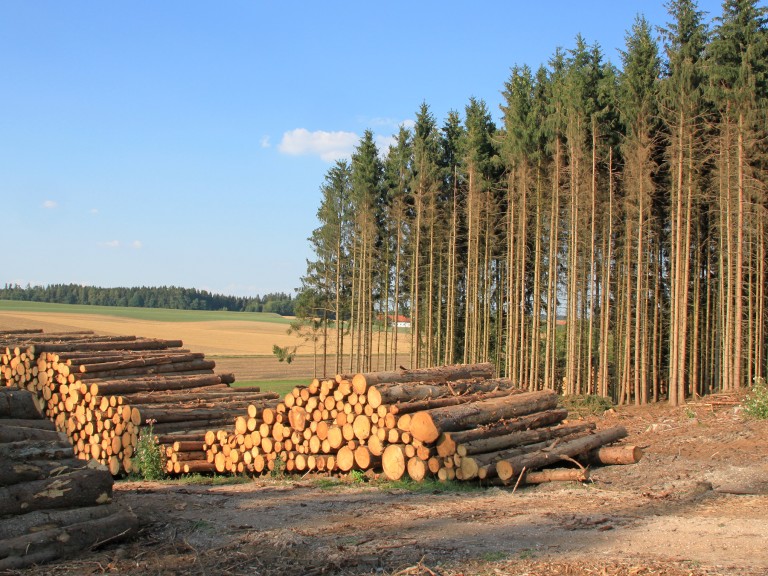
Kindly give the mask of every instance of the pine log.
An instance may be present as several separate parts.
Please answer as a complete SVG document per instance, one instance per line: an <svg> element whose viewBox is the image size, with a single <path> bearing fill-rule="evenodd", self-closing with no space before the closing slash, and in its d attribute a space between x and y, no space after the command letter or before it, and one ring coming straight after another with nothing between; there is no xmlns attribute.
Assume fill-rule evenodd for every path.
<svg viewBox="0 0 768 576"><path fill-rule="evenodd" d="M590 474L589 469L583 468L576 468L574 469L547 469L543 470L526 472L522 480L524 484L539 484L551 482L587 482L590 478Z"/></svg>
<svg viewBox="0 0 768 576"><path fill-rule="evenodd" d="M30 440L40 440L67 441L66 434L57 431L18 426L7 426L4 421L0 419L0 443L6 443Z"/></svg>
<svg viewBox="0 0 768 576"><path fill-rule="evenodd" d="M428 472L427 463L423 460L415 456L408 459L406 466L408 476L413 480L417 482L422 482Z"/></svg>
<svg viewBox="0 0 768 576"><path fill-rule="evenodd" d="M41 418L24 419L14 418L4 418L0 419L0 426L8 426L34 428L41 430L56 430L54 423L41 417Z"/></svg>
<svg viewBox="0 0 768 576"><path fill-rule="evenodd" d="M101 505L66 509L40 510L0 519L0 542L42 530L65 526L106 517L122 509L117 503L112 502Z"/></svg>
<svg viewBox="0 0 768 576"><path fill-rule="evenodd" d="M112 361L108 361L85 363L79 364L78 371L82 373L103 372L110 372L133 368L167 364L182 363L198 360L203 360L206 356L202 353L184 353L180 354L175 354L129 357Z"/></svg>
<svg viewBox="0 0 768 576"><path fill-rule="evenodd" d="M584 437L564 442L536 452L496 462L496 473L502 481L507 481L520 475L523 470L535 470L562 460L567 457L573 457L590 451L599 447L616 441L626 436L628 432L622 425L599 431Z"/></svg>
<svg viewBox="0 0 768 576"><path fill-rule="evenodd" d="M504 397L509 395L522 393L524 391L517 389L501 389L492 392L443 397L440 398L401 403L390 405L390 412L401 417L421 411L437 408L459 405L486 399Z"/></svg>
<svg viewBox="0 0 768 576"><path fill-rule="evenodd" d="M133 534L138 529L138 518L129 510L120 510L108 516L41 531L7 540L0 541L0 569L4 570L20 568L67 557L84 550L92 550L99 546Z"/></svg>
<svg viewBox="0 0 768 576"><path fill-rule="evenodd" d="M625 465L634 464L640 461L643 455L643 448L633 445L619 445L617 446L604 446L590 451L586 457L586 463L593 465Z"/></svg>
<svg viewBox="0 0 768 576"><path fill-rule="evenodd" d="M364 394L369 386L386 383L421 382L444 382L477 378L492 378L494 373L494 366L490 362L480 364L468 364L409 370L403 370L391 372L356 373L352 378L352 385L355 392L359 394Z"/></svg>
<svg viewBox="0 0 768 576"><path fill-rule="evenodd" d="M113 378L118 378L132 376L171 375L192 372L200 373L206 371L212 372L215 367L215 362L210 360L198 359L190 361L142 366L120 369L89 372L77 374L77 378L82 381L94 379Z"/></svg>
<svg viewBox="0 0 768 576"><path fill-rule="evenodd" d="M484 453L496 452L518 446L522 446L586 431L595 429L595 423L585 422L551 427L520 431L505 435L476 440L458 445L456 451L461 457Z"/></svg>
<svg viewBox="0 0 768 576"><path fill-rule="evenodd" d="M438 455L442 457L452 456L456 451L456 446L461 443L467 443L486 438L508 434L519 431L538 428L562 422L568 416L568 411L564 409L556 409L536 413L512 419L505 419L481 427L468 430L441 434L437 441L436 446Z"/></svg>
<svg viewBox="0 0 768 576"><path fill-rule="evenodd" d="M447 396L460 396L460 395L494 391L500 388L507 389L515 387L510 379L483 379L460 380L453 382L438 383L422 382L413 382L382 384L368 387L366 395L367 403L376 408L381 405L432 399Z"/></svg>
<svg viewBox="0 0 768 576"><path fill-rule="evenodd" d="M90 341L62 342L43 342L34 345L34 351L37 355L43 352L59 352L105 350L152 350L172 348L180 348L184 345L181 340L143 339L128 339L131 337L118 337L122 339L114 341L94 339Z"/></svg>
<svg viewBox="0 0 768 576"><path fill-rule="evenodd" d="M7 486L33 480L38 480L71 472L71 470L81 468L88 466L97 467L104 467L94 461L87 462L77 458L70 458L68 459L44 460L36 460L5 462L3 466L0 466L0 486Z"/></svg>
<svg viewBox="0 0 768 576"><path fill-rule="evenodd" d="M4 462L29 460L52 459L71 458L73 454L72 445L66 441L37 441L31 440L0 444L0 461Z"/></svg>
<svg viewBox="0 0 768 576"><path fill-rule="evenodd" d="M441 433L464 430L508 418L512 418L555 408L558 401L557 394L550 389L537 392L530 392L498 398L493 398L470 403L418 412L411 417L410 431L413 437L423 442L435 442Z"/></svg>
<svg viewBox="0 0 768 576"><path fill-rule="evenodd" d="M0 516L23 513L43 509L54 509L103 504L110 501L111 497L113 481L112 476L102 469L83 468L74 470L68 474L4 487L0 488Z"/></svg>
<svg viewBox="0 0 768 576"><path fill-rule="evenodd" d="M26 390L21 390L14 388L0 388L0 418L38 419L43 418L36 403L34 394Z"/></svg>
<svg viewBox="0 0 768 576"><path fill-rule="evenodd" d="M92 396L100 396L166 390L174 390L212 386L222 383L220 375L210 374L203 374L190 376L158 376L133 379L107 380L90 383L89 390Z"/></svg>
<svg viewBox="0 0 768 576"><path fill-rule="evenodd" d="M384 451L382 458L382 468L385 475L389 480L395 481L400 479L406 471L406 461L405 448L403 444L390 444Z"/></svg>

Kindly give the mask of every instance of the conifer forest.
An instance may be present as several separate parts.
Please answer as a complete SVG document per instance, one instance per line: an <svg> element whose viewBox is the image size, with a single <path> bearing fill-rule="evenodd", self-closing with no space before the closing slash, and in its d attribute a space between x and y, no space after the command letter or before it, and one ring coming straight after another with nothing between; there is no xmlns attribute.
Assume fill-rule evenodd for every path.
<svg viewBox="0 0 768 576"><path fill-rule="evenodd" d="M667 401L674 406L688 398L747 386L765 376L768 365L768 190L768 23L766 9L754 0L725 0L720 14L703 14L693 0L670 0L667 25L655 29L641 15L629 26L617 61L610 61L598 46L577 35L570 47L555 49L546 66L534 69L523 63L513 65L505 81L501 78L502 108L493 111L478 97L437 120L426 102L417 104L414 124L401 127L388 150L378 150L372 131L363 134L350 160L336 161L321 183L318 225L309 238L314 252L295 303L303 332L315 341L328 373L491 361L499 373L530 389L553 388L564 394L600 394L623 404ZM411 329L397 329L391 319L405 316Z"/></svg>

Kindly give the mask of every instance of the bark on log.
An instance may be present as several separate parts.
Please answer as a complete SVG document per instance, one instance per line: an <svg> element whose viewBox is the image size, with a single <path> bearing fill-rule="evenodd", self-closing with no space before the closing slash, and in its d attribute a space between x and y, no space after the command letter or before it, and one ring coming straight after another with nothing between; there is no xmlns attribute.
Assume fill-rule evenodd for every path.
<svg viewBox="0 0 768 576"><path fill-rule="evenodd" d="M102 505L58 510L40 510L0 519L0 541L16 538L30 533L52 528L65 526L105 517L122 510L118 504L113 502Z"/></svg>
<svg viewBox="0 0 768 576"><path fill-rule="evenodd" d="M115 378L131 376L147 376L168 374L166 375L180 374L188 372L213 371L216 362L208 360L199 359L186 362L170 363L135 367L116 370L78 373L77 378L82 381L100 378L114 377Z"/></svg>
<svg viewBox="0 0 768 576"><path fill-rule="evenodd" d="M93 351L98 350L152 350L172 348L180 348L184 345L181 340L141 339L130 340L120 336L121 340L113 341L92 341L70 342L44 342L34 345L34 353L39 354L43 352Z"/></svg>
<svg viewBox="0 0 768 576"><path fill-rule="evenodd" d="M36 460L12 462L5 462L3 466L0 466L0 486L7 486L33 480L39 480L50 477L71 472L74 469L82 468L92 464L99 466L103 466L93 461L88 462L77 458L68 458L70 459L50 460Z"/></svg>
<svg viewBox="0 0 768 576"><path fill-rule="evenodd" d="M505 435L476 440L458 445L457 452L461 457L477 454L495 452L518 446L522 446L569 435L595 429L595 424L590 422L564 425L550 428L544 428L515 432Z"/></svg>
<svg viewBox="0 0 768 576"><path fill-rule="evenodd" d="M390 411L400 417L415 413L420 411L469 403L492 398L497 398L522 393L522 390L514 389L503 389L492 392L454 396L395 404L390 406Z"/></svg>
<svg viewBox="0 0 768 576"><path fill-rule="evenodd" d="M494 391L498 389L509 389L514 387L512 381L508 379L471 379L439 384L427 382L414 382L383 384L368 387L366 395L367 403L376 409L379 405L432 399L447 396L456 396Z"/></svg>
<svg viewBox="0 0 768 576"><path fill-rule="evenodd" d="M222 383L220 376L213 374L204 374L193 376L159 376L134 379L108 380L90 383L89 390L92 396L100 396L166 390L176 390L212 386Z"/></svg>
<svg viewBox="0 0 768 576"><path fill-rule="evenodd" d="M588 469L548 469L544 470L527 472L521 481L526 484L539 484L551 482L587 482L590 478L590 473Z"/></svg>
<svg viewBox="0 0 768 576"><path fill-rule="evenodd" d="M63 441L52 442L50 441L24 441L0 444L0 461L4 462L29 460L52 459L71 458L73 454L73 450L72 446L69 442Z"/></svg>
<svg viewBox="0 0 768 576"><path fill-rule="evenodd" d="M49 430L17 426L7 426L4 421L0 419L0 443L7 443L30 440L67 441L66 434L53 430Z"/></svg>
<svg viewBox="0 0 768 576"><path fill-rule="evenodd" d="M538 391L491 399L415 413L411 418L410 431L414 438L427 443L436 441L441 433L467 429L483 425L503 419L517 417L555 408L557 404L558 398L555 392L550 390Z"/></svg>
<svg viewBox="0 0 768 576"><path fill-rule="evenodd" d="M43 418L35 402L35 395L28 391L11 388L0 388L0 418L38 419Z"/></svg>
<svg viewBox="0 0 768 576"><path fill-rule="evenodd" d="M102 469L96 469L84 468L75 470L68 474L40 480L0 488L0 516L30 512L34 510L68 508L78 506L87 506L103 504L109 502L111 498L113 477Z"/></svg>
<svg viewBox="0 0 768 576"><path fill-rule="evenodd" d="M132 368L169 364L182 363L204 359L205 355L202 353L185 353L179 354L144 356L134 357L111 361L84 363L79 364L78 371L82 373L105 372L117 371Z"/></svg>
<svg viewBox="0 0 768 576"><path fill-rule="evenodd" d="M49 420L41 418L33 419L7 418L2 418L0 421L0 426L9 426L33 428L43 430L56 430L54 423Z"/></svg>
<svg viewBox="0 0 768 576"><path fill-rule="evenodd" d="M509 459L502 460L496 463L496 473L502 481L508 481L514 477L519 476L522 470L535 470L559 461L567 457L573 457L618 440L626 436L627 432L623 425L599 431L584 437L569 441L529 454Z"/></svg>
<svg viewBox="0 0 768 576"><path fill-rule="evenodd" d="M121 510L109 516L66 526L42 531L0 542L0 569L14 569L50 561L67 557L83 550L91 550L105 543L128 536L138 529L138 518L129 510Z"/></svg>
<svg viewBox="0 0 768 576"><path fill-rule="evenodd" d="M587 463L593 465L625 465L634 464L640 461L643 455L643 450L641 447L632 445L621 445L619 446L605 446L590 451L586 458Z"/></svg>
<svg viewBox="0 0 768 576"><path fill-rule="evenodd" d="M490 362L480 364L469 364L409 370L403 370L391 372L376 372L355 374L352 379L352 385L355 392L359 394L364 394L369 386L385 383L422 382L443 382L476 378L492 378L494 373L494 366Z"/></svg>

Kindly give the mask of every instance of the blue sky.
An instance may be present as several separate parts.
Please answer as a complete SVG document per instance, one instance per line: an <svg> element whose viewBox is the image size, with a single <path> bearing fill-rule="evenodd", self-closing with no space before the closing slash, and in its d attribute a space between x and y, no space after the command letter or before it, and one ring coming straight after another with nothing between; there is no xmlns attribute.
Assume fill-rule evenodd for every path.
<svg viewBox="0 0 768 576"><path fill-rule="evenodd" d="M383 150L400 124L410 122L421 102L426 102L441 125L450 109L462 111L470 97L483 98L498 121L502 89L513 64L545 64L557 47L571 48L578 33L601 46L606 57L617 64L626 33L640 11L654 25L663 25L668 18L663 1L545 1L539 2L399 1L380 2L340 1L69 1L1 0L0 7L0 229L3 238L0 283L79 283L100 286L175 285L243 296L296 289L311 254L307 239L315 225L323 177L334 159L348 156L366 128L373 130ZM720 1L701 1L700 9L718 16Z"/></svg>

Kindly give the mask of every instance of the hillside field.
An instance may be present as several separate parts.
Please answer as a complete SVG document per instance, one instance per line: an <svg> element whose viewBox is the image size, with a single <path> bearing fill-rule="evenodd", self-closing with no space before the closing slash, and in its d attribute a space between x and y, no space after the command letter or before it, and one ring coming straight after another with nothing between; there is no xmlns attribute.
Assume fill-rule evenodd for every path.
<svg viewBox="0 0 768 576"><path fill-rule="evenodd" d="M0 300L0 330L40 328L47 332L90 330L102 335L133 335L154 338L182 340L185 348L202 353L217 363L216 372L233 372L240 383L292 379L310 379L316 375L323 376L322 358L318 357L316 366L311 344L303 343L297 336L287 334L291 319L268 313L174 310L160 309L75 305ZM297 347L297 355L291 364L278 362L271 349L275 345ZM407 363L407 346L401 340L401 353L397 362ZM328 374L334 373L334 366L328 366ZM330 341L335 340L331 332Z"/></svg>

